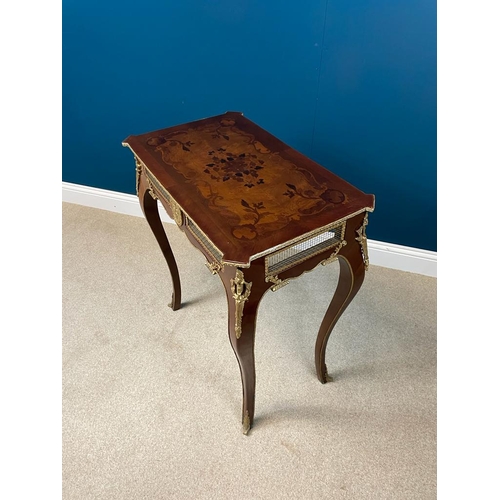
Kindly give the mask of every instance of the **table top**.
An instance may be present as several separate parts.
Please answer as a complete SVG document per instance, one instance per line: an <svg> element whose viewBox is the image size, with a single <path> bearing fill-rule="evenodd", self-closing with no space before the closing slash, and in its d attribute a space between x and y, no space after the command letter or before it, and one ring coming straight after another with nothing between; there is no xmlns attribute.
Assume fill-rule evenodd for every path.
<svg viewBox="0 0 500 500"><path fill-rule="evenodd" d="M153 177L168 193L188 216L222 253L224 262L247 264L254 258L335 222L374 208L374 196L366 194L278 139L238 112L228 112L221 115L143 134L129 136L122 144L129 147Z"/></svg>

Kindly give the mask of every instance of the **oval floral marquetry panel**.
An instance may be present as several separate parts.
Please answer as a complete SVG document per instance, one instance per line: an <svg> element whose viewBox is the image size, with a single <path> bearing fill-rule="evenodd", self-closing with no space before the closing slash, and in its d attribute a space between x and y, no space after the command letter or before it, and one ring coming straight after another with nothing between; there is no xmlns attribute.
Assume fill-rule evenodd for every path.
<svg viewBox="0 0 500 500"><path fill-rule="evenodd" d="M348 201L346 194L316 179L313 173L286 159L277 152L270 151L251 134L236 127L233 119L222 119L216 122L204 123L198 127L175 131L161 135L150 136L147 140L147 145L160 155L164 163L175 170L189 183L196 187L208 210L215 212L227 222L234 237L240 240L251 240L282 229L292 221L317 214L326 210L332 210Z"/></svg>

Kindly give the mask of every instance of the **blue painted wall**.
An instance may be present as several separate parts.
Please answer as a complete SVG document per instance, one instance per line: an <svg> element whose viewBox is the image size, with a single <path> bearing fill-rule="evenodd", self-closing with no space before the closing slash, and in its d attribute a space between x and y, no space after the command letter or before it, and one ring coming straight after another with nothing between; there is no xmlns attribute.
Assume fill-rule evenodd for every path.
<svg viewBox="0 0 500 500"><path fill-rule="evenodd" d="M121 141L130 134L138 134L235 109L364 191L376 194L376 209L369 219L368 238L436 251L436 0L319 0L308 2L293 0L184 0L180 2L145 0L140 3L129 1L63 0L63 181L135 194L135 170L130 152L121 147Z"/></svg>

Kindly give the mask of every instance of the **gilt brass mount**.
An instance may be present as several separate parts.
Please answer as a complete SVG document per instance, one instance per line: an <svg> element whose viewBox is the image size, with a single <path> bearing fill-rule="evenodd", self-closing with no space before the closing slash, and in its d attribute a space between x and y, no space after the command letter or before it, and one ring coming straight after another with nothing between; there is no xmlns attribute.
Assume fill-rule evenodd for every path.
<svg viewBox="0 0 500 500"><path fill-rule="evenodd" d="M205 264L212 274L213 275L214 275L220 272L222 268L222 265L219 263L215 261L213 262L206 262Z"/></svg>
<svg viewBox="0 0 500 500"><path fill-rule="evenodd" d="M358 236L354 239L359 242L360 245L365 268L367 271L369 267L369 261L367 245L366 228L368 224L368 214L366 211L362 224L359 229L355 230Z"/></svg>
<svg viewBox="0 0 500 500"><path fill-rule="evenodd" d="M346 240L342 240L342 242L337 246L332 254L326 259L322 261L321 260L321 265L325 266L326 265L337 260L338 259L337 255L341 249L342 247L347 245L347 241Z"/></svg>
<svg viewBox="0 0 500 500"><path fill-rule="evenodd" d="M183 216L182 211L180 207L173 199L174 198L170 198L169 202L172 212L174 221L175 221L178 227L182 226L183 220Z"/></svg>
<svg viewBox="0 0 500 500"><path fill-rule="evenodd" d="M242 431L244 435L247 435L250 429L250 419L248 411L245 411L245 415L243 420Z"/></svg>
<svg viewBox="0 0 500 500"><path fill-rule="evenodd" d="M136 167L136 192L138 197L139 195L139 191L140 179L142 172L142 165L138 158L135 156L134 156Z"/></svg>
<svg viewBox="0 0 500 500"><path fill-rule="evenodd" d="M279 276L275 275L272 275L270 276L266 276L265 281L274 283L273 287L272 285L271 287L271 291L276 291L285 286L291 281L288 279L283 280L277 277Z"/></svg>
<svg viewBox="0 0 500 500"><path fill-rule="evenodd" d="M242 321L244 305L250 294L252 283L245 282L243 273L240 269L236 269L236 274L234 279L231 279L231 288L234 300L235 300L235 334L237 339L241 338L242 328Z"/></svg>

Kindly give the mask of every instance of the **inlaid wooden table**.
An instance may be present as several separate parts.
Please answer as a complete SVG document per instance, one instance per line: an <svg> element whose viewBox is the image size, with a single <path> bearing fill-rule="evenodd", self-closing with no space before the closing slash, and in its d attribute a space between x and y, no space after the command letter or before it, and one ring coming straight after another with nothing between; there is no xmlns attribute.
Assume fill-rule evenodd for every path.
<svg viewBox="0 0 500 500"><path fill-rule="evenodd" d="M239 364L243 389L242 424L245 435L252 426L254 416L255 382L254 343L257 307L266 290L275 291L288 284L290 280L318 266L339 260L340 274L336 290L319 329L315 349L316 375L322 384L329 380L325 359L327 341L334 326L360 288L369 262L365 229L368 215L374 208L374 196L364 193L281 141L239 113L228 113L140 135L130 136L123 142L134 154L136 165L136 187L142 210L158 242L170 270L173 286L171 308L176 311L181 305L181 288L177 265L158 213L157 200L161 201L167 212L184 232L191 243L205 255L208 269L221 278L227 296L229 338Z"/></svg>

